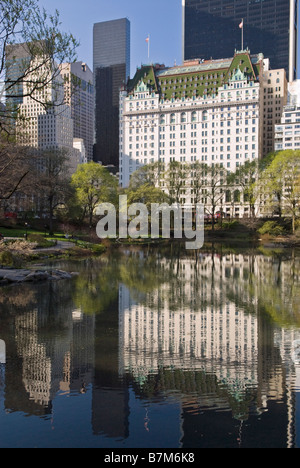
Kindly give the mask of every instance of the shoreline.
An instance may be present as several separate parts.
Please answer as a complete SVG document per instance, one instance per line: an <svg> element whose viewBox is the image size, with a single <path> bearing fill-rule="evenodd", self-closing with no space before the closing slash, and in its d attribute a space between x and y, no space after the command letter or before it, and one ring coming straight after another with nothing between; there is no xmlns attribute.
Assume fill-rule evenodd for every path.
<svg viewBox="0 0 300 468"><path fill-rule="evenodd" d="M184 243L185 239L153 239L128 239L111 241L111 244L106 246L103 250L102 254L96 254L92 250L80 248L76 250L76 244L71 242L65 245L62 249L57 246L49 248L40 248L32 251L32 258L24 258L23 266L19 268L11 266L4 266L0 265L0 287L16 284L29 283L36 283L48 281L60 281L66 279L71 279L79 274L75 272L70 273L56 269L43 270L34 268L33 264L37 262L41 262L40 267L47 268L45 260L54 259L71 259L100 256L111 249L117 249L121 247L165 247L173 245L180 245ZM263 235L261 239L256 236L228 236L229 232L219 231L213 233L210 231L206 233L204 247L217 246L227 248L243 248L288 249L300 249L300 240L292 236L281 236L275 237Z"/></svg>

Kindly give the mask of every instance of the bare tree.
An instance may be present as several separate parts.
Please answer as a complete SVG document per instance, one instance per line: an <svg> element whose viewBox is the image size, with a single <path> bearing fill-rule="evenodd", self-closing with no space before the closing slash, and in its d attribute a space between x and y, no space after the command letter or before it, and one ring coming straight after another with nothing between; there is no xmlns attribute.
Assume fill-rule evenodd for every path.
<svg viewBox="0 0 300 468"><path fill-rule="evenodd" d="M30 149L26 147L22 147L6 142L0 142L0 182L1 180L0 189L0 200L8 200L19 191L24 189L27 184L26 179L31 170L30 157Z"/></svg>
<svg viewBox="0 0 300 468"><path fill-rule="evenodd" d="M0 188L0 199L8 200L18 191L29 173L24 157L24 150L12 147L16 144L16 131L20 132L20 127L26 128L26 122L19 112L20 105L25 97L29 97L40 104L47 110L52 106L58 106L63 104L63 92L61 100L49 100L49 96L46 90L50 83L59 83L63 85L62 80L58 80L60 73L60 65L65 62L71 62L75 60L75 53L78 43L71 34L60 32L60 25L59 14L56 10L53 16L39 7L38 0L1 0L0 5ZM21 160L24 164L22 167Z"/></svg>
<svg viewBox="0 0 300 468"><path fill-rule="evenodd" d="M49 219L49 232L51 236L54 232L54 217L55 209L59 206L64 205L70 191L70 181L71 179L69 169L70 169L69 156L67 150L52 148L54 149L45 150L37 154L37 158L34 163L36 167L36 178L34 190L39 204L47 208Z"/></svg>
<svg viewBox="0 0 300 468"><path fill-rule="evenodd" d="M203 179L203 184L205 192L204 196L206 209L209 211L212 217L212 230L214 230L215 222L215 218L216 210L219 205L223 206L224 191L226 187L226 180L227 174L226 170L220 164L216 164L213 166L206 165L203 169L202 175ZM223 213L221 213L221 218L222 220Z"/></svg>
<svg viewBox="0 0 300 468"><path fill-rule="evenodd" d="M50 104L42 90L60 74L60 64L74 61L76 48L78 44L72 35L60 31L59 11L50 16L44 9L39 9L38 0L2 0L0 6L0 81L2 85L0 91L0 103L6 98L6 106L1 106L0 113L0 131L8 133L14 128L14 122L17 115L18 105L26 95L31 97L47 108Z"/></svg>

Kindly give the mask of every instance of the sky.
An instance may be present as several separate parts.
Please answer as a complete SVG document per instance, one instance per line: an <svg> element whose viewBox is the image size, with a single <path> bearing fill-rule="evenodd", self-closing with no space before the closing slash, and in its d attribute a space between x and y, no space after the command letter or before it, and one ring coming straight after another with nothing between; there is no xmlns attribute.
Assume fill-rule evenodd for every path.
<svg viewBox="0 0 300 468"><path fill-rule="evenodd" d="M77 51L78 60L86 62L91 69L93 68L93 27L94 23L127 17L131 24L131 75L133 76L137 67L148 62L148 46L145 39L150 35L150 62L163 63L167 66L173 66L176 60L177 65L182 63L182 0L65 0L40 0L39 4L52 14L56 9L60 12L61 30L73 34L81 44Z"/></svg>
<svg viewBox="0 0 300 468"><path fill-rule="evenodd" d="M134 76L137 67L149 62L160 63L171 66L182 63L182 0L64 0L39 0L40 6L45 8L49 13L53 13L56 8L60 14L62 32L71 32L81 44L77 50L78 60L85 62L93 70L93 27L94 23L127 17L131 23L131 76ZM150 34L150 60L148 60L148 45L145 41ZM300 47L298 47L298 77L300 77Z"/></svg>

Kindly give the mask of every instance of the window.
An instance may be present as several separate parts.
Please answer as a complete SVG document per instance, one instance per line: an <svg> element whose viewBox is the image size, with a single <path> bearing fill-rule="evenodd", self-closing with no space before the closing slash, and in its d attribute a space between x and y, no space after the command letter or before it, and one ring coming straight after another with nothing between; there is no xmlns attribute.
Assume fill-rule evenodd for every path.
<svg viewBox="0 0 300 468"><path fill-rule="evenodd" d="M181 123L185 123L186 121L186 113L184 112L185 113L181 113Z"/></svg>

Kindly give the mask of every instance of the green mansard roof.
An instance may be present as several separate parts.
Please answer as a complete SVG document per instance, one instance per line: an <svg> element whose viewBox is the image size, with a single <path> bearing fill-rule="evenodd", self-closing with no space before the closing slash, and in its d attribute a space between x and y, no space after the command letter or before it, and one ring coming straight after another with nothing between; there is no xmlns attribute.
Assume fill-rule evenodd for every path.
<svg viewBox="0 0 300 468"><path fill-rule="evenodd" d="M214 60L199 62L195 61L186 63L182 66L162 69L156 66L144 66L137 70L136 74L132 80L129 80L127 88L129 93L133 93L142 79L150 91L160 94L160 98L166 100L186 98L209 96L218 94L218 88L228 83L238 70L242 73L248 81L258 81L260 73L263 58L262 54L252 57L248 51L241 52L236 52L233 59Z"/></svg>
<svg viewBox="0 0 300 468"><path fill-rule="evenodd" d="M139 85L139 84L141 80L147 85L150 91L158 92L157 80L156 79L155 73L154 66L150 65L152 66L144 66L138 69L133 79L129 80L128 83L127 87L130 93L131 92Z"/></svg>

